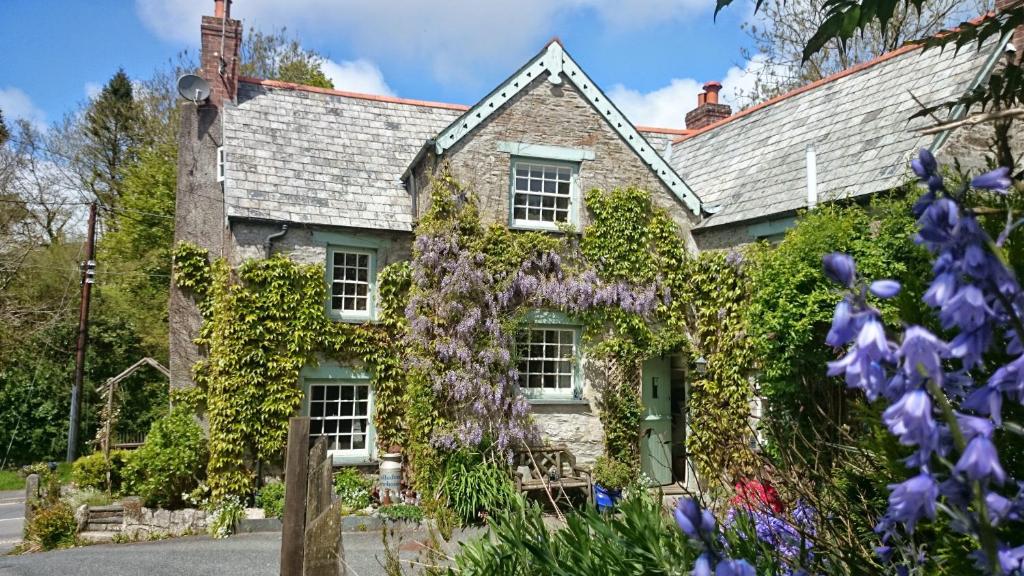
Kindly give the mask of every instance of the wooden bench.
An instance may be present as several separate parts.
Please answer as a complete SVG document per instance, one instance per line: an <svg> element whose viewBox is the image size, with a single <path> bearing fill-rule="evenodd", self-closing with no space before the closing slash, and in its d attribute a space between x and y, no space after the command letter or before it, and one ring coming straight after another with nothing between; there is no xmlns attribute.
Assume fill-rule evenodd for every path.
<svg viewBox="0 0 1024 576"><path fill-rule="evenodd" d="M593 484L591 474L588 468L577 465L575 456L564 446L559 445L529 447L516 452L513 463L517 490L525 496L534 491L546 492L550 488L551 496L557 501L571 502L567 490L583 490L588 504L593 499ZM530 473L529 478L524 478L520 471L528 469Z"/></svg>

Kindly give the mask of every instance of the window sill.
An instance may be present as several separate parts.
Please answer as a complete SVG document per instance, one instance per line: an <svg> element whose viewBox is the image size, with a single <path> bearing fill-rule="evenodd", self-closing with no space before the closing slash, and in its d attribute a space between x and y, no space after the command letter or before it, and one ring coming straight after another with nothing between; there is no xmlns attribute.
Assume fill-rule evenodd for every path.
<svg viewBox="0 0 1024 576"><path fill-rule="evenodd" d="M528 398L528 402L532 405L589 405L589 401L585 399L559 398Z"/></svg>
<svg viewBox="0 0 1024 576"><path fill-rule="evenodd" d="M514 221L509 224L509 228L513 230L538 231L561 233L562 229L556 224L552 224L536 222L526 222ZM577 223L563 223L575 229L579 228Z"/></svg>
<svg viewBox="0 0 1024 576"><path fill-rule="evenodd" d="M365 324L369 323L371 324L376 322L376 319L371 317L348 317L342 316L335 314L329 314L330 319L339 322L343 322L351 324Z"/></svg>
<svg viewBox="0 0 1024 576"><path fill-rule="evenodd" d="M331 457L333 466L350 466L354 465L367 466L378 465L378 461L368 455L360 456L348 456L332 455Z"/></svg>

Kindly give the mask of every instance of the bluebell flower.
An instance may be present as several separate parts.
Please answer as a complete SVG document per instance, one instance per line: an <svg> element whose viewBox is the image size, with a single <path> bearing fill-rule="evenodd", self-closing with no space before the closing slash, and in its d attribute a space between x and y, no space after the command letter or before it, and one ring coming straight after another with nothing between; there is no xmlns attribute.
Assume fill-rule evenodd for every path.
<svg viewBox="0 0 1024 576"><path fill-rule="evenodd" d="M833 281L845 287L852 287L855 276L855 265L853 259L849 255L838 252L834 252L824 256L823 259L824 270L827 277Z"/></svg>
<svg viewBox="0 0 1024 576"><path fill-rule="evenodd" d="M986 506L988 510L989 517L993 525L997 525L1005 519L1011 516L1014 506L1013 502L997 493L993 492L988 492L985 497Z"/></svg>
<svg viewBox="0 0 1024 576"><path fill-rule="evenodd" d="M1006 473L1000 465L996 448L990 439L984 436L977 435L968 444L955 467L955 472L964 473L970 480L992 480L999 484L1005 483Z"/></svg>
<svg viewBox="0 0 1024 576"><path fill-rule="evenodd" d="M959 209L955 202L947 198L939 198L928 206L919 221L921 227L918 234L922 240L937 244L946 244L954 239L953 235L960 221Z"/></svg>
<svg viewBox="0 0 1024 576"><path fill-rule="evenodd" d="M889 507L887 515L894 521L904 523L911 534L917 522L923 518L934 519L936 511L936 499L938 495L938 485L932 476L922 473L898 484L890 485Z"/></svg>
<svg viewBox="0 0 1024 576"><path fill-rule="evenodd" d="M694 498L681 498L678 502L673 514L678 525L683 532L693 538L707 540L715 530L716 523L712 514L706 510L702 510Z"/></svg>
<svg viewBox="0 0 1024 576"><path fill-rule="evenodd" d="M977 389L968 395L968 396L961 405L962 408L971 410L980 414L990 416L997 425L1001 424L1002 395L997 389L990 386L985 386Z"/></svg>
<svg viewBox="0 0 1024 576"><path fill-rule="evenodd" d="M895 296L899 293L901 287L900 283L894 280L876 280L870 284L869 289L876 296L883 298L891 298Z"/></svg>
<svg viewBox="0 0 1024 576"><path fill-rule="evenodd" d="M942 359L949 356L949 346L922 326L910 326L905 329L900 349L900 353L904 360L903 368L906 375L912 382L919 383L925 376L941 381L942 375Z"/></svg>
<svg viewBox="0 0 1024 576"><path fill-rule="evenodd" d="M844 299L839 302L836 306L831 327L826 337L826 343L831 346L836 347L842 346L848 343L856 336L858 328L856 319L852 314L850 303Z"/></svg>
<svg viewBox="0 0 1024 576"><path fill-rule="evenodd" d="M955 326L963 330L973 330L984 325L989 317L993 315L991 308L987 305L984 294L976 285L965 285L960 288L955 295L947 301L940 311L939 316L944 329L949 329Z"/></svg>
<svg viewBox="0 0 1024 576"><path fill-rule="evenodd" d="M957 414L956 416L960 429L966 440L969 441L978 436L982 436L987 438L991 438L995 428L993 422L989 419L963 414Z"/></svg>
<svg viewBox="0 0 1024 576"><path fill-rule="evenodd" d="M1015 548L1005 548L998 551L998 558L1002 572L1009 575L1018 575L1024 572L1024 546L1019 546Z"/></svg>
<svg viewBox="0 0 1024 576"><path fill-rule="evenodd" d="M918 446L922 452L929 454L936 448L938 440L938 429L932 414L933 405L930 396L923 390L912 390L903 395L900 399L885 410L883 414L883 420L891 432L898 437L901 444L909 446Z"/></svg>
<svg viewBox="0 0 1024 576"><path fill-rule="evenodd" d="M911 160L911 166L916 175L923 180L938 173L938 164L933 154L927 149L922 147L917 158Z"/></svg>
<svg viewBox="0 0 1024 576"><path fill-rule="evenodd" d="M857 346L860 351L872 360L878 360L884 358L888 358L890 355L889 345L884 328L877 318L873 317L868 317L862 326L857 337Z"/></svg>
<svg viewBox="0 0 1024 576"><path fill-rule="evenodd" d="M1012 184L1012 182L1009 176L1010 169L1006 167L1001 167L978 176L971 180L971 185L973 188L991 190L1005 193Z"/></svg>
<svg viewBox="0 0 1024 576"><path fill-rule="evenodd" d="M943 306L956 292L958 285L955 273L944 273L935 277L923 297L924 302L933 307L937 308Z"/></svg>
<svg viewBox="0 0 1024 576"><path fill-rule="evenodd" d="M727 559L720 562L716 567L715 576L757 576L754 567L749 564L746 560L740 559Z"/></svg>

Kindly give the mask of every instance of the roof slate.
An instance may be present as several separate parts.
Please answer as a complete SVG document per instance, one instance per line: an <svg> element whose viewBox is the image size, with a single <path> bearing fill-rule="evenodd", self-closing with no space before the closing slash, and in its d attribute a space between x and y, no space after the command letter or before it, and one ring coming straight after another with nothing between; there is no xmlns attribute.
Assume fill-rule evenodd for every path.
<svg viewBox="0 0 1024 576"><path fill-rule="evenodd" d="M348 95L335 92L273 87L270 83L243 81L239 85L237 106L226 106L224 112L225 187L226 209L228 218L256 218L315 224L404 231L411 230L413 212L410 198L400 178L423 144L461 114L460 107Z"/></svg>
<svg viewBox="0 0 1024 576"><path fill-rule="evenodd" d="M818 181L818 196L821 201L863 195L891 189L903 183L909 172L909 157L921 147L930 145L935 137L918 135L915 130L932 122L926 118L908 119L919 108L911 93L927 106L954 98L967 90L983 69L993 49L1001 48L999 41L991 41L980 50L965 48L956 55L951 47L945 51L910 49L847 75L738 116L674 143L670 164L702 199L706 209L722 207L700 225L705 228L778 215L807 207L806 146L814 144Z"/></svg>

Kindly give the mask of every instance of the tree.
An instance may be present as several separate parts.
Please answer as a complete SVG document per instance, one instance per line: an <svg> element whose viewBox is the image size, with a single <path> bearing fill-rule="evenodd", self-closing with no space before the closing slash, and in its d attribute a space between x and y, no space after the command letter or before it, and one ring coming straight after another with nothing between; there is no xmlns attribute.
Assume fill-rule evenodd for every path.
<svg viewBox="0 0 1024 576"><path fill-rule="evenodd" d="M992 0L921 0L919 8L901 4L886 27L874 23L865 27L862 33L844 40L834 38L823 44L818 51L804 59L804 49L828 17L823 8L830 0L788 0L784 2L764 2L755 18L742 26L754 43L754 48L740 50L745 59L754 62L755 83L750 91L736 94L742 103L752 105L871 59L899 47L908 41L930 36L963 18L979 14L992 7Z"/></svg>
<svg viewBox="0 0 1024 576"><path fill-rule="evenodd" d="M78 158L83 167L82 174L87 189L106 206L114 206L120 196L123 168L134 160L143 141L140 109L135 99L132 83L123 70L119 69L109 81L97 98L88 105L82 127L84 139Z"/></svg>
<svg viewBox="0 0 1024 576"><path fill-rule="evenodd" d="M322 67L325 60L317 51L303 48L297 39L287 37L286 28L282 28L278 31L267 33L250 28L241 46L241 60L240 73L244 76L251 76L325 88L333 88L333 84L323 72Z"/></svg>
<svg viewBox="0 0 1024 576"><path fill-rule="evenodd" d="M4 120L3 113L0 109L0 145L5 143L9 137L9 132Z"/></svg>

